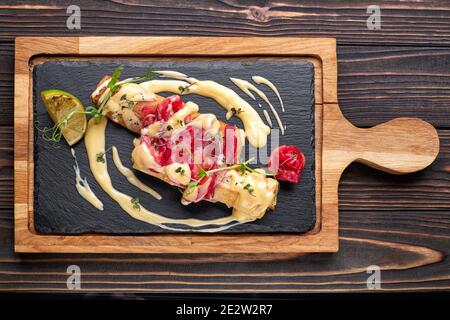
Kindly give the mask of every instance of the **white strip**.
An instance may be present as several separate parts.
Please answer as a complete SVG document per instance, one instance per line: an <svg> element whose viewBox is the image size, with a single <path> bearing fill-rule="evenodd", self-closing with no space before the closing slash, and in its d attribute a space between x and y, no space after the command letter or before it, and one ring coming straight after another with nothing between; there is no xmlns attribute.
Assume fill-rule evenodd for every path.
<svg viewBox="0 0 450 320"><path fill-rule="evenodd" d="M103 211L103 204L94 193L91 189L87 181L86 177L83 179L81 178L79 166L77 160L75 153L75 149L71 148L71 152L73 156L75 161L75 165L73 166L76 176L76 188L79 194L86 200L96 208L102 211Z"/></svg>
<svg viewBox="0 0 450 320"><path fill-rule="evenodd" d="M254 100L256 100L256 98L251 92L249 89L247 84L248 82L244 80L235 78L230 78L231 81L240 89L250 97Z"/></svg>
<svg viewBox="0 0 450 320"><path fill-rule="evenodd" d="M248 94L249 94L250 90L253 91L259 95L269 106L277 122L281 132L283 136L284 134L284 126L278 114L278 113L270 102L266 95L252 84L249 82L245 80L233 78L229 79L240 89L244 92ZM250 93L252 95L248 95L251 97L254 95Z"/></svg>
<svg viewBox="0 0 450 320"><path fill-rule="evenodd" d="M252 79L255 83L259 84L263 84L267 86L274 91L278 98L280 102L282 108L282 112L285 112L285 110L283 102L281 96L278 91L274 84L267 79L263 77L259 76L253 76Z"/></svg>
<svg viewBox="0 0 450 320"><path fill-rule="evenodd" d="M273 125L269 115L267 111L267 110L264 109L263 111L264 117L265 115L266 120L271 128L273 127Z"/></svg>
<svg viewBox="0 0 450 320"><path fill-rule="evenodd" d="M117 148L114 146L112 147L113 161L114 163L119 172L127 178L128 182L145 192L149 194L158 200L162 199L161 195L157 192L143 183L134 175L133 171L123 165L120 158Z"/></svg>

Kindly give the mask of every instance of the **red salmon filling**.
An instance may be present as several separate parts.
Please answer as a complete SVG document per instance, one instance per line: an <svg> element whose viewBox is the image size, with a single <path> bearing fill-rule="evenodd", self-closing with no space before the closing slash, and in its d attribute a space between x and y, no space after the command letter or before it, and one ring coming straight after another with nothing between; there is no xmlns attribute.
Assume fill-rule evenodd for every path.
<svg viewBox="0 0 450 320"><path fill-rule="evenodd" d="M303 169L305 165L305 158L303 154L299 149L294 146L288 146L284 145L279 147L272 152L270 158L268 165L269 170L270 170L276 174L276 179L286 181L293 183L298 183Z"/></svg>
<svg viewBox="0 0 450 320"><path fill-rule="evenodd" d="M227 165L231 165L237 163L238 138L236 134L236 127L231 125L226 125L224 132L216 136L211 136L206 128L201 128L188 124L191 120L190 115L184 119L185 129L176 132L177 136L173 137L173 131L166 129L163 133L153 137L146 135L141 136L141 142L145 143L156 163L163 167L175 162L188 164L191 171L191 178L197 181L200 177L200 167L206 171ZM145 127L157 121L166 122L178 111L185 105L179 95L175 95L164 99L160 104L150 103L143 105L141 109L141 120L144 128ZM198 192L195 202L205 199L211 199L214 195L214 189L223 177L223 173L211 173L207 177L203 177L197 186ZM163 123L162 128L166 127Z"/></svg>
<svg viewBox="0 0 450 320"><path fill-rule="evenodd" d="M154 102L149 102L143 105L141 111L141 118L142 126L145 127L157 121L166 121L175 113L184 107L184 104L180 96L174 95L165 99L158 104L152 103Z"/></svg>

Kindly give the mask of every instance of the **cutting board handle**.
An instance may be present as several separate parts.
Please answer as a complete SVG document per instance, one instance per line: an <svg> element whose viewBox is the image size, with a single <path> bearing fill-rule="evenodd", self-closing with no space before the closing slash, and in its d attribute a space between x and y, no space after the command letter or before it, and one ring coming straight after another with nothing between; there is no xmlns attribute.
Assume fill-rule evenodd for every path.
<svg viewBox="0 0 450 320"><path fill-rule="evenodd" d="M346 153L346 165L354 161L363 163L380 170L394 174L404 174L418 171L430 165L436 158L439 152L439 138L436 129L430 124L418 118L397 118L382 124L369 128L358 128L352 125L342 114L338 105L329 105L328 114L324 119L328 121L328 129L331 124L337 137L331 138L334 132L325 132L334 142L334 150L338 153L337 146Z"/></svg>

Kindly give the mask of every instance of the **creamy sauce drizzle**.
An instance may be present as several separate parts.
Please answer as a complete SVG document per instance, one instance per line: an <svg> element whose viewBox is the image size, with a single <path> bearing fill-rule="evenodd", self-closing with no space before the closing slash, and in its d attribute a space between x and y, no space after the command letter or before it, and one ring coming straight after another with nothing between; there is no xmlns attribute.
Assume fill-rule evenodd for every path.
<svg viewBox="0 0 450 320"><path fill-rule="evenodd" d="M213 81L209 80L201 81L194 78L185 78L186 81L176 80L152 80L139 84L145 89L156 94L162 92L170 92L183 95L190 94L195 94L211 98L227 110L227 120L235 114L243 123L246 134L249 141L253 146L260 148L267 144L267 137L270 133L270 129L263 121L253 107L240 97L237 93L230 89ZM182 94L180 91L180 87L186 88ZM242 112L235 112L240 109Z"/></svg>
<svg viewBox="0 0 450 320"><path fill-rule="evenodd" d="M269 106L277 122L279 127L282 134L283 136L285 130L281 120L276 110L270 102L266 95L252 84L249 82L245 80L234 78L230 78L231 81L240 89L248 95L254 99L254 95L249 91L252 91L258 94Z"/></svg>
<svg viewBox="0 0 450 320"><path fill-rule="evenodd" d="M215 232L222 231L236 225L255 220L256 218L228 216L221 218L209 220L191 219L174 219L165 217L151 211L139 204L139 208L135 208L131 201L132 197L117 190L113 186L107 168L107 162L105 158L105 163L97 162L96 154L105 152L105 131L108 120L104 116L97 125L93 119L89 120L87 130L85 136L85 143L91 170L96 180L104 191L114 200L118 203L121 208L134 218L169 230L178 231ZM168 226L165 224L172 224L183 225L195 228L215 225L221 227L212 227L200 229L181 229Z"/></svg>
<svg viewBox="0 0 450 320"><path fill-rule="evenodd" d="M155 73L158 73L161 77L170 78L181 80L188 78L188 76L180 72L167 70L163 70L161 71L155 71Z"/></svg>
<svg viewBox="0 0 450 320"><path fill-rule="evenodd" d="M273 125L269 115L267 111L267 110L264 109L263 112L264 115L266 120L271 128L273 127Z"/></svg>
<svg viewBox="0 0 450 320"><path fill-rule="evenodd" d="M161 195L157 192L140 181L135 175L132 170L124 166L123 165L118 152L117 148L114 146L112 148L113 161L116 167L122 175L123 175L127 178L128 182L157 199L160 200L162 199Z"/></svg>
<svg viewBox="0 0 450 320"><path fill-rule="evenodd" d="M253 76L252 79L255 83L259 84L263 84L267 86L274 91L278 98L282 108L282 112L285 112L284 104L278 90L277 89L274 84L267 79L263 77L259 76Z"/></svg>
<svg viewBox="0 0 450 320"><path fill-rule="evenodd" d="M76 176L76 188L79 194L96 208L102 211L103 211L103 204L94 193L90 187L87 181L86 176L83 180L81 177L80 171L76 156L75 151L72 147L71 151L73 158L74 156L75 165L73 166Z"/></svg>

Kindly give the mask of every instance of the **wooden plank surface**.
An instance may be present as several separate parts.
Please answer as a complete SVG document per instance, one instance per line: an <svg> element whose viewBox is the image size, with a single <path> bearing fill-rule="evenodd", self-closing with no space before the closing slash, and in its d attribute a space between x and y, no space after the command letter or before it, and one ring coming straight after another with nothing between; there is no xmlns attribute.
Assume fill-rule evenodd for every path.
<svg viewBox="0 0 450 320"><path fill-rule="evenodd" d="M366 21L369 16L367 9L374 1L321 1L315 0L299 1L295 0L275 1L252 0L244 1L225 0L221 1L209 0L182 1L176 0L154 1L139 0L131 1L123 0L107 1L79 1L82 12L82 29L70 31L70 35L133 35L140 34L165 35L169 34L186 35L231 36L286 36L333 37L343 44L382 44L395 45L399 43L445 46L450 44L450 32L448 22L450 3L444 0L400 1L376 1L382 12L382 26L380 30L372 31L367 29ZM15 0L3 2L0 24L3 25L0 36L4 38L10 38L12 30L14 35L56 35L67 34L66 23L67 15L65 10L71 3L67 1L26 1Z"/></svg>
<svg viewBox="0 0 450 320"><path fill-rule="evenodd" d="M86 273L86 288L96 288L102 291L174 291L183 292L195 290L264 290L298 292L366 290L366 267L372 264L382 265L383 290L450 290L449 239L450 205L448 193L450 186L450 96L449 92L450 48L449 3L445 1L376 1L382 11L382 19L388 23L379 30L370 31L365 28L367 1L305 1L288 4L254 1L253 6L216 1L192 1L152 2L152 6L141 6L139 0L127 5L117 2L102 2L98 1L80 1L85 22L81 30L68 31L65 27L67 1L1 1L0 16L0 107L2 111L0 141L0 290L54 290L65 291L66 267L77 262ZM344 173L340 186L340 213L341 249L338 255L317 254L305 256L211 255L194 257L183 255L21 255L13 253L12 181L13 67L13 37L21 34L84 35L104 34L177 35L230 35L325 36L338 38L339 103L344 115L356 125L371 126L402 115L421 117L440 128L441 152L436 162L425 171L400 177L392 176L358 164L351 165ZM270 19L257 22L249 12L259 13L267 6L275 6L270 9Z"/></svg>
<svg viewBox="0 0 450 320"><path fill-rule="evenodd" d="M338 93L339 105L345 117L357 126L368 127L390 120L398 115L413 117L419 117L440 128L450 128L450 97L448 93L450 89L450 70L445 67L450 65L450 48L391 46L387 47L371 46L338 46L337 50L339 66ZM13 85L14 47L13 41L0 42L0 61L2 68L0 68L0 108L5 111L0 120L0 125L13 125Z"/></svg>

